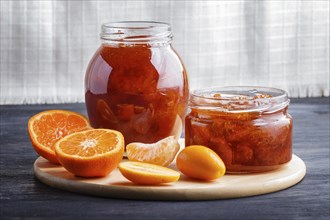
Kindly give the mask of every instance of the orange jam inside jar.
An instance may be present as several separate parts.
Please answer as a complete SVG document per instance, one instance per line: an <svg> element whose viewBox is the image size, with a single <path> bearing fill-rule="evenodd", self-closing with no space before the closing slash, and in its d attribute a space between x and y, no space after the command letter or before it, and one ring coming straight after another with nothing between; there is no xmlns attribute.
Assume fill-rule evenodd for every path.
<svg viewBox="0 0 330 220"><path fill-rule="evenodd" d="M171 135L179 138L182 130L184 117L187 108L189 92L186 71L178 55L171 46L172 34L170 26L166 23L150 22L115 22L103 24L101 35L102 44L96 52L87 69L85 77L85 98L88 115L92 126L96 128L106 128L118 130L124 134L126 144L134 142L152 143Z"/></svg>
<svg viewBox="0 0 330 220"><path fill-rule="evenodd" d="M223 87L206 90L197 90L193 91L190 97L190 112L185 119L185 145L203 145L208 147L215 151L224 161L228 173L244 173L263 172L277 169L289 162L292 156L292 118L288 112L289 100L286 92L279 89L263 87Z"/></svg>

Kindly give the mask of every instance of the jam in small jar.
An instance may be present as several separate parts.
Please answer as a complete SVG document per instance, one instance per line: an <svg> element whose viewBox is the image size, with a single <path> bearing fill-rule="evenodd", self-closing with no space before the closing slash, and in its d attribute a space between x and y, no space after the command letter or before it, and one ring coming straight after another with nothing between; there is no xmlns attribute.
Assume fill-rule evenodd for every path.
<svg viewBox="0 0 330 220"><path fill-rule="evenodd" d="M190 98L190 112L185 119L185 145L203 145L212 149L221 157L225 164L228 173L244 173L263 172L277 169L289 162L292 156L292 118L288 112L289 100L286 92L279 89L264 87L244 87L225 87L192 91Z"/></svg>
<svg viewBox="0 0 330 220"><path fill-rule="evenodd" d="M102 25L101 39L102 43L90 62L85 75L85 100L88 114L91 124L95 128L106 128L118 130L124 134L126 144L133 142L153 143L168 136L180 137L187 106L189 93L186 71L178 55L171 46L172 36L170 24L155 22L113 22Z"/></svg>

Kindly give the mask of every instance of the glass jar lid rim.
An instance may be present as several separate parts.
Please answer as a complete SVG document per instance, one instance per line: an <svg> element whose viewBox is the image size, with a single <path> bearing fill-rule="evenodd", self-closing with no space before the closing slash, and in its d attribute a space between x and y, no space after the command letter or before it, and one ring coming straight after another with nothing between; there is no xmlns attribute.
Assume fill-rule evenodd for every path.
<svg viewBox="0 0 330 220"><path fill-rule="evenodd" d="M271 87L249 86L226 86L224 87L213 87L205 89L198 89L191 91L191 95L196 97L208 99L213 100L226 100L231 101L229 100L238 101L237 97L242 96L244 96L245 101L246 100L256 100L256 95L261 94L266 95L270 95L267 97L260 97L257 99L264 99L262 98L273 99L283 99L288 98L288 96L287 92L281 89ZM219 94L219 96L216 95Z"/></svg>
<svg viewBox="0 0 330 220"><path fill-rule="evenodd" d="M123 29L148 29L161 28L165 30L170 30L170 24L164 22L148 21L115 21L113 22L109 22L102 24L102 28L106 28Z"/></svg>
<svg viewBox="0 0 330 220"><path fill-rule="evenodd" d="M170 43L173 37L170 24L164 22L146 21L119 21L113 22L104 23L101 28L101 32L100 36L102 40L104 40L108 43L122 43L135 45L133 44L139 44L164 45Z"/></svg>
<svg viewBox="0 0 330 220"><path fill-rule="evenodd" d="M228 86L226 87L216 87L204 89L197 89L192 91L190 97L190 102L191 108L205 109L210 109L219 111L234 112L243 112L266 111L271 111L279 109L286 107L289 103L288 95L286 91L280 89L269 87L247 86Z"/></svg>

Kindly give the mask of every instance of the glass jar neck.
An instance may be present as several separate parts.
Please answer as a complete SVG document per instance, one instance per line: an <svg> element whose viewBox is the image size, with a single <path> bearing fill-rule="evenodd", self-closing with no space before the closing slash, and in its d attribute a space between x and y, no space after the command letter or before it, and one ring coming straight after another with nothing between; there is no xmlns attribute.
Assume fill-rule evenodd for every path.
<svg viewBox="0 0 330 220"><path fill-rule="evenodd" d="M190 108L196 110L205 110L221 112L232 113L256 112L263 113L269 113L276 112L280 110L285 110L289 104L290 101L286 92L282 90L274 88L264 87L237 86L235 87L224 87L207 89L197 90L193 91L190 96Z"/></svg>
<svg viewBox="0 0 330 220"><path fill-rule="evenodd" d="M100 37L103 44L120 45L133 46L137 45L158 46L165 46L170 44L173 37L170 25L166 23L157 22L139 21L124 21L122 22L114 22L106 23L102 25Z"/></svg>

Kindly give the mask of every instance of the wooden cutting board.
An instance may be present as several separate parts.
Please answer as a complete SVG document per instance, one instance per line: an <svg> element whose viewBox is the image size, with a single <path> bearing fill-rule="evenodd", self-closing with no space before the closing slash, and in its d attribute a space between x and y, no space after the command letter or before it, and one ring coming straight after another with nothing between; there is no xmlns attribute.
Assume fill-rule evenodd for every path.
<svg viewBox="0 0 330 220"><path fill-rule="evenodd" d="M112 173L105 177L101 178L82 178L74 175L65 170L62 166L50 163L46 159L39 157L34 164L34 172L36 177L41 181L50 186L64 190L80 193L105 197L129 199L154 200L208 200L234 198L258 195L274 192L288 188L300 182L304 177L306 173L306 167L304 162L297 156L293 155L291 162L278 170L265 173L255 174L231 175L227 174L218 180L211 182L205 182L193 180L186 177L182 174L178 182L156 186L145 186L133 184L122 176L117 168ZM177 170L174 163L169 167Z"/></svg>

